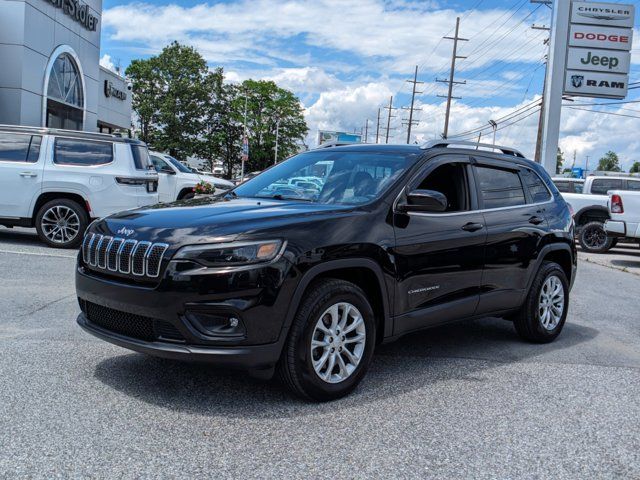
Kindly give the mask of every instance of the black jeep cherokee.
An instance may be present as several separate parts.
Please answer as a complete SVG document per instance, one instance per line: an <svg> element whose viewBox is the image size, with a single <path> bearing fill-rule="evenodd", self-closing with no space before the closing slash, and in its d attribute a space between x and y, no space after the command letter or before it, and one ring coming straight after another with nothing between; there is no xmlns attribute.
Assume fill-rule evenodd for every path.
<svg viewBox="0 0 640 480"><path fill-rule="evenodd" d="M465 145L433 142L424 146L359 145L321 149L300 154L271 168L223 196L126 211L92 223L86 234L78 260L76 286L82 312L76 321L91 334L122 347L167 358L200 361L258 371L265 377L276 371L296 394L309 399L330 400L347 394L363 379L376 345L417 330L457 320L493 315L511 319L521 337L532 342L549 342L559 335L567 314L569 294L576 270L573 224L568 207L545 171L515 150L499 147L500 154Z"/></svg>

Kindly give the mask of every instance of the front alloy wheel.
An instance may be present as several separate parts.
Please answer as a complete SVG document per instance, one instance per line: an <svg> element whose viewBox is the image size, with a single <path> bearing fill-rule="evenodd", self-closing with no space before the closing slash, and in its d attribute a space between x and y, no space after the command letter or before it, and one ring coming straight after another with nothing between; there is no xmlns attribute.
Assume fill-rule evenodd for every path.
<svg viewBox="0 0 640 480"><path fill-rule="evenodd" d="M366 331L362 315L353 304L342 302L329 307L320 317L317 322L313 333L311 345L311 355L315 372L324 381L330 383L336 383L344 381L356 370L363 356L366 342Z"/></svg>
<svg viewBox="0 0 640 480"><path fill-rule="evenodd" d="M307 400L324 401L336 399L346 395L355 388L365 375L372 356L375 343L375 319L373 310L364 291L355 284L343 280L333 279L321 279L309 286L294 318L278 367L280 377L293 393Z"/></svg>

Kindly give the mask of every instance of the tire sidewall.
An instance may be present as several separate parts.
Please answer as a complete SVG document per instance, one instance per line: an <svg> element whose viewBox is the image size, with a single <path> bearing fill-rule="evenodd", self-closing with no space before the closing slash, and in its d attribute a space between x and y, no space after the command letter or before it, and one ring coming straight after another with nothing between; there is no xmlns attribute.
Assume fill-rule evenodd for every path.
<svg viewBox="0 0 640 480"><path fill-rule="evenodd" d="M569 285L565 274L561 267L555 264L545 264L539 273L532 287L529 302L527 315L533 331L536 336L542 341L550 341L556 338L562 330L567 317L569 302ZM556 276L562 282L564 297L563 312L560 320L553 330L547 330L542 324L538 314L539 299L542 288L545 282L551 276Z"/></svg>
<svg viewBox="0 0 640 480"><path fill-rule="evenodd" d="M82 241L83 236L88 224L88 216L85 210L75 201L66 199L61 199L57 200L52 200L44 204L39 210L36 217L35 224L36 230L41 241L54 248L73 248L79 246ZM79 219L79 230L77 235L72 241L64 243L57 243L53 242L46 237L42 228L42 219L45 212L54 206L64 206L74 210Z"/></svg>
<svg viewBox="0 0 640 480"><path fill-rule="evenodd" d="M374 314L371 307L363 294L341 291L333 294L327 299L317 302L311 309L305 321L305 325L301 335L296 339L295 352L295 363L299 378L311 397L326 400L341 397L355 388L365 375L373 354L375 343L375 327ZM328 383L319 378L315 371L312 362L310 346L315 326L321 314L331 306L341 302L348 302L355 306L360 312L364 320L366 335L366 342L363 356L356 370L344 381L337 383Z"/></svg>

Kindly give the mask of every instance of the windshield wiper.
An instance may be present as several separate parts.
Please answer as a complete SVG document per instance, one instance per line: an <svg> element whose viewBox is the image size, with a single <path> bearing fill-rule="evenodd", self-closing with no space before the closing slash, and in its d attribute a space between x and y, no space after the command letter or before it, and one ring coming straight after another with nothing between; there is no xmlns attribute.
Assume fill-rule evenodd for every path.
<svg viewBox="0 0 640 480"><path fill-rule="evenodd" d="M269 198L279 200L294 200L308 202L313 202L313 200L307 198L299 197L294 197L284 196L281 194L276 194L272 196L259 196L254 198Z"/></svg>
<svg viewBox="0 0 640 480"><path fill-rule="evenodd" d="M229 197L238 198L238 196L236 192L232 190L224 194L224 197L227 198Z"/></svg>

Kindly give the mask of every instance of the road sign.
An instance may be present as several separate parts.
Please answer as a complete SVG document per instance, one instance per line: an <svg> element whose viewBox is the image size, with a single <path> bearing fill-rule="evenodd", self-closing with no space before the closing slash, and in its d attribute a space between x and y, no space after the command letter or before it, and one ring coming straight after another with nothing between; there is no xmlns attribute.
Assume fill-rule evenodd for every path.
<svg viewBox="0 0 640 480"><path fill-rule="evenodd" d="M572 6L571 17L570 21L574 24L590 24L602 26L615 26L620 27L633 28L634 24L635 9L633 5L624 5L608 3L601 3L578 1L573 1Z"/></svg>
<svg viewBox="0 0 640 480"><path fill-rule="evenodd" d="M567 63L567 69L597 71L613 73L625 74L629 73L630 63L630 52L608 50L570 47L568 52Z"/></svg>
<svg viewBox="0 0 640 480"><path fill-rule="evenodd" d="M625 97L627 93L628 83L628 75L584 71L580 70L567 70L566 73L564 91L568 94L578 96L583 96L613 98L619 99Z"/></svg>
<svg viewBox="0 0 640 480"><path fill-rule="evenodd" d="M569 40L569 45L583 47L611 49L627 51L631 50L633 30L617 27L602 27L590 25L571 25Z"/></svg>

